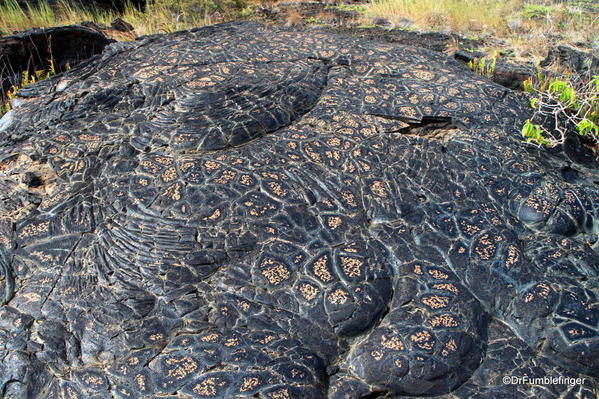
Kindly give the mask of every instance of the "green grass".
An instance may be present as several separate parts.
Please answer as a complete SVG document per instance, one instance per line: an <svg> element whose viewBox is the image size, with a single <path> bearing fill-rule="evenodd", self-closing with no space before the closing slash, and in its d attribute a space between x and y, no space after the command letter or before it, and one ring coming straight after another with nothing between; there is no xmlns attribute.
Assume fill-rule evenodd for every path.
<svg viewBox="0 0 599 399"><path fill-rule="evenodd" d="M76 9L63 0L59 4L58 10L54 11L45 0L41 0L37 7L31 7L21 8L19 4L14 0L2 0L0 3L0 31L7 33L29 29L35 27L48 27L76 23L86 20L102 23L110 23L115 14L95 9Z"/></svg>

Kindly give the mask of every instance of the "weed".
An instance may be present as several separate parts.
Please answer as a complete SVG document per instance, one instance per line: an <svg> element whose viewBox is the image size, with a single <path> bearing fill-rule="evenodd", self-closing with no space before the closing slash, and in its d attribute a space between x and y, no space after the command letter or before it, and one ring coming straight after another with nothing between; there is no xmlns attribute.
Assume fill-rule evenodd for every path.
<svg viewBox="0 0 599 399"><path fill-rule="evenodd" d="M543 19L548 17L552 13L552 8L546 5L538 4L524 4L522 11L523 16L530 19Z"/></svg>
<svg viewBox="0 0 599 399"><path fill-rule="evenodd" d="M54 61L51 57L48 61L48 68L45 70L38 70L32 73L26 70L21 73L21 81L10 88L5 94L5 102L0 105L0 116L11 110L11 102L16 96L20 89L39 81L46 79L56 74L56 70ZM70 69L68 63L65 68Z"/></svg>
<svg viewBox="0 0 599 399"><path fill-rule="evenodd" d="M490 59L484 58L475 58L467 63L471 70L483 76L489 77L489 78L493 77L494 72L496 67L496 63L499 55L499 51L495 51Z"/></svg>
<svg viewBox="0 0 599 399"><path fill-rule="evenodd" d="M360 14L366 14L368 10L367 6L363 5L338 4L340 5L333 6L330 8L334 8L340 11L352 12Z"/></svg>

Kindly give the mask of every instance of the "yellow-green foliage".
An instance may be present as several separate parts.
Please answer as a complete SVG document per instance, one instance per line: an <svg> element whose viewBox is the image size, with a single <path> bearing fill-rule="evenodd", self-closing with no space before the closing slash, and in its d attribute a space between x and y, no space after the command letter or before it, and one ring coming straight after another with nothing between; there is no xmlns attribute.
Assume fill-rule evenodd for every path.
<svg viewBox="0 0 599 399"><path fill-rule="evenodd" d="M47 70L37 70L32 74L27 71L22 71L22 77L21 82L13 86L9 89L5 95L6 99L5 103L0 103L0 116L11 110L11 101L16 97L18 90L29 85L34 83L38 81L46 79L56 74L56 71L54 63L52 59L49 60L49 65ZM70 67L67 63L67 69Z"/></svg>
<svg viewBox="0 0 599 399"><path fill-rule="evenodd" d="M483 76L489 77L489 78L493 76L496 66L497 59L499 55L499 51L495 51L489 61L487 58L475 58L471 61L468 62L468 65L471 70Z"/></svg>

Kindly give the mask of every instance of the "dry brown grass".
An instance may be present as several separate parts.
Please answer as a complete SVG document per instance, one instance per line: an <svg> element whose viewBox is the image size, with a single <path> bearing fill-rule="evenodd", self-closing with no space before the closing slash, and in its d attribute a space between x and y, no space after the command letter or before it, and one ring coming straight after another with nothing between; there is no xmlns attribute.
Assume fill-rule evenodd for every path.
<svg viewBox="0 0 599 399"><path fill-rule="evenodd" d="M286 25L289 26L296 25L302 23L303 18L300 12L296 9L292 8L287 11Z"/></svg>
<svg viewBox="0 0 599 399"><path fill-rule="evenodd" d="M599 23L598 14L573 4L549 0L374 0L368 7L364 19L364 25L375 18L385 17L398 26L407 19L411 20L415 29L454 32L467 37L480 38L492 38L507 41L506 47L513 47L516 51L516 55L529 59L542 57L546 55L548 47L557 41L572 44L583 42L590 44L594 42L599 44Z"/></svg>

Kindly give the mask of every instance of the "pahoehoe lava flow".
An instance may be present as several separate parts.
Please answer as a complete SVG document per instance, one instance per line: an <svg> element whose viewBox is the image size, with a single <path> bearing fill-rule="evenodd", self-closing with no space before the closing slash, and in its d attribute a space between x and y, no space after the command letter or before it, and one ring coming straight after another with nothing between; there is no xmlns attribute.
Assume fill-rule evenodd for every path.
<svg viewBox="0 0 599 399"><path fill-rule="evenodd" d="M314 398L351 399L437 396L444 398L595 398L599 373L598 234L599 194L597 169L575 164L565 153L536 150L523 144L518 129L531 112L526 98L472 73L445 55L417 48L365 41L329 33L295 31L249 23L229 23L109 45L102 53L61 74L20 90L20 104L0 123L0 186L12 194L0 197L0 327L0 393L5 398ZM502 376L585 378L580 385L503 385ZM564 179L564 168L574 171L576 178Z"/></svg>

